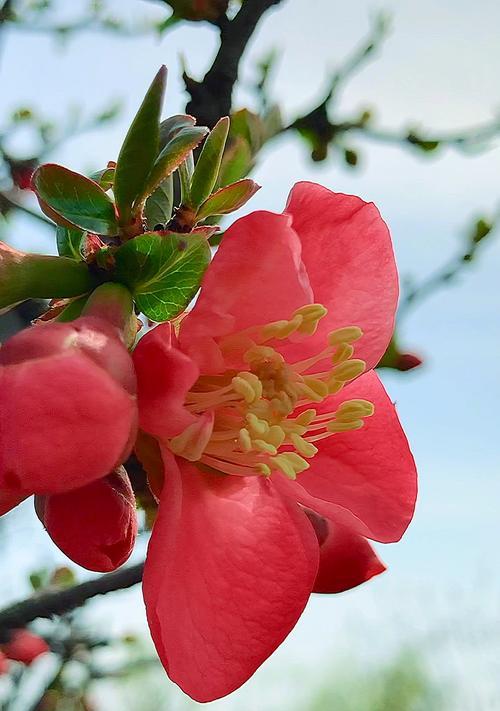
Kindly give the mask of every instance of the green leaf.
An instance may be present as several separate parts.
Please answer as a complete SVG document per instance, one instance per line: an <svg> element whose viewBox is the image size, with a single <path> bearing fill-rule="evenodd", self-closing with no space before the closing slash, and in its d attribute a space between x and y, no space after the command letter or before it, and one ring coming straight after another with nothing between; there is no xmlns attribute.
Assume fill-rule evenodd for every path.
<svg viewBox="0 0 500 711"><path fill-rule="evenodd" d="M219 175L219 185L222 187L246 177L252 168L254 163L250 147L246 139L238 135L226 146Z"/></svg>
<svg viewBox="0 0 500 711"><path fill-rule="evenodd" d="M114 192L121 223L129 222L134 203L141 192L145 181L156 159L159 148L159 124L166 82L166 67L162 66L151 85L127 134L119 154L115 171Z"/></svg>
<svg viewBox="0 0 500 711"><path fill-rule="evenodd" d="M99 184L103 190L107 191L113 187L115 171L115 167L108 167L106 168L91 174L90 178Z"/></svg>
<svg viewBox="0 0 500 711"><path fill-rule="evenodd" d="M90 292L96 285L96 280L84 262L65 257L28 254L13 249L0 242L0 309L10 306L30 298L63 298L77 296Z"/></svg>
<svg viewBox="0 0 500 711"><path fill-rule="evenodd" d="M166 145L158 157L149 175L141 193L137 201L138 204L144 203L147 197L152 194L164 179L170 175L184 162L191 152L201 141L208 131L207 127L188 126L179 130Z"/></svg>
<svg viewBox="0 0 500 711"><path fill-rule="evenodd" d="M196 124L196 120L193 116L182 114L178 114L167 118L160 123L160 135L159 146L161 151L167 144L182 128L191 127Z"/></svg>
<svg viewBox="0 0 500 711"><path fill-rule="evenodd" d="M56 230L56 238L58 253L61 256L69 257L81 261L82 259L82 244L84 236L84 231L58 226Z"/></svg>
<svg viewBox="0 0 500 711"><path fill-rule="evenodd" d="M118 231L114 205L111 199L97 183L86 177L56 164L46 164L39 167L35 172L32 180L42 211L58 224L72 228L76 227L102 235L115 235Z"/></svg>
<svg viewBox="0 0 500 711"><path fill-rule="evenodd" d="M243 137L248 143L253 155L262 147L263 141L263 133L264 129L262 120L258 115L251 112L247 109L241 109L231 115L230 139L238 136Z"/></svg>
<svg viewBox="0 0 500 711"><path fill-rule="evenodd" d="M230 121L228 117L223 117L217 123L206 139L195 167L191 182L190 193L190 198L192 206L197 207L203 203L210 195L217 181L221 164L223 154L228 134Z"/></svg>
<svg viewBox="0 0 500 711"><path fill-rule="evenodd" d="M173 176L171 175L164 180L146 201L144 213L151 231L157 224L164 224L170 220L172 213L174 196L173 195Z"/></svg>
<svg viewBox="0 0 500 711"><path fill-rule="evenodd" d="M210 249L205 236L194 234L158 233L145 233L122 245L115 254L116 264L116 279L127 286L133 293L137 307L150 319L160 323L176 316L187 306L198 290L203 274L210 261Z"/></svg>
<svg viewBox="0 0 500 711"><path fill-rule="evenodd" d="M212 215L219 215L228 214L242 207L261 187L250 179L244 179L222 188L211 195L202 205L197 213L196 220L201 221Z"/></svg>
<svg viewBox="0 0 500 711"><path fill-rule="evenodd" d="M81 316L83 309L86 305L88 298L88 294L71 300L61 313L55 318L55 321L62 322L67 322L72 321Z"/></svg>

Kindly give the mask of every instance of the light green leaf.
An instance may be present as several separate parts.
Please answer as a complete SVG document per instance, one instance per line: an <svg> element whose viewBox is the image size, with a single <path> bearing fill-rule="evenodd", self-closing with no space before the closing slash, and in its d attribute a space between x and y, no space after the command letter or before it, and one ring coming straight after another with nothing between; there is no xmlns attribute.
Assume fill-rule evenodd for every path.
<svg viewBox="0 0 500 711"><path fill-rule="evenodd" d="M173 204L173 176L171 175L164 180L146 201L144 213L151 231L157 224L163 224L169 221L172 214Z"/></svg>
<svg viewBox="0 0 500 711"><path fill-rule="evenodd" d="M206 139L200 154L193 173L190 190L190 199L192 207L198 207L209 197L216 184L220 168L225 145L228 134L230 121L228 117L223 117L217 123Z"/></svg>
<svg viewBox="0 0 500 711"><path fill-rule="evenodd" d="M237 136L228 143L225 150L219 175L219 185L222 187L239 180L247 176L254 164L251 150L247 140L241 136Z"/></svg>
<svg viewBox="0 0 500 711"><path fill-rule="evenodd" d="M56 230L56 240L58 252L60 256L70 257L80 261L82 260L82 244L84 237L84 231L58 226Z"/></svg>
<svg viewBox="0 0 500 711"><path fill-rule="evenodd" d="M44 164L35 171L32 181L42 210L46 214L58 224L68 227L76 227L102 235L115 235L118 231L114 205L111 199L98 184L91 179L56 164Z"/></svg>
<svg viewBox="0 0 500 711"><path fill-rule="evenodd" d="M174 172L186 159L190 153L201 141L208 131L207 127L188 126L179 130L166 145L158 157L146 181L140 196L138 197L137 204L144 203L147 197L153 193L163 180Z"/></svg>
<svg viewBox="0 0 500 711"><path fill-rule="evenodd" d="M114 183L114 192L121 223L126 224L130 219L134 203L142 190L146 179L157 157L159 148L159 124L166 82L166 67L163 66L156 75L126 136L117 161Z"/></svg>
<svg viewBox="0 0 500 711"><path fill-rule="evenodd" d="M113 187L115 171L115 167L108 167L106 168L91 174L90 178L99 184L103 190L108 191Z"/></svg>
<svg viewBox="0 0 500 711"><path fill-rule="evenodd" d="M115 254L116 266L115 278L131 290L138 308L153 321L162 322L174 317L184 310L197 292L204 272L210 261L210 249L205 236L194 234L160 233L153 232L140 235L121 246Z"/></svg>
<svg viewBox="0 0 500 711"><path fill-rule="evenodd" d="M219 215L228 214L242 207L261 187L250 179L244 179L235 183L225 186L214 193L203 203L198 212L196 218L197 222L203 220L212 215Z"/></svg>
<svg viewBox="0 0 500 711"><path fill-rule="evenodd" d="M159 146L161 151L167 144L182 128L191 127L196 124L196 120L193 116L182 114L178 114L167 118L160 123L160 135Z"/></svg>

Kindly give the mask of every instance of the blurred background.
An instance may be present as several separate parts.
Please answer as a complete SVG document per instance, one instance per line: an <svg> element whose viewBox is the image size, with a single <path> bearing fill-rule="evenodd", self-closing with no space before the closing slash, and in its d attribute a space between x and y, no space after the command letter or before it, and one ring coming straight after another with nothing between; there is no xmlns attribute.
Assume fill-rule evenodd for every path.
<svg viewBox="0 0 500 711"><path fill-rule="evenodd" d="M228 698L208 705L216 711L331 711L483 711L500 709L500 575L498 566L500 467L498 448L500 387L497 365L500 355L499 289L500 239L495 223L500 205L500 43L500 5L493 0L386 0L382 8L367 0L284 0L263 16L244 55L232 109L244 107L261 114L278 104L281 114L276 130L256 156L252 177L263 187L244 211L262 208L281 211L292 183L305 179L376 202L392 232L402 283L401 311L397 331L399 353L416 354L423 364L408 371L397 370L395 358L380 373L397 407L417 461L420 477L420 495L415 519L400 544L378 548L388 572L357 589L338 596L314 596L291 636L244 687ZM15 15L0 18L0 65L2 93L0 144L3 153L0 238L21 250L55 253L54 229L27 213L38 210L14 169L35 156L88 173L115 159L125 132L152 77L163 62L170 69L165 115L184 112L187 100L182 72L200 80L211 64L219 43L219 29L207 22L165 22L172 11L167 2L147 0L25 2L12 2ZM35 629L60 641L78 640L70 655L46 654L16 678L0 677L0 699L8 711L117 709L131 711L192 709L198 707L169 682L157 664L147 631L140 589L136 587L99 598L57 624L40 621ZM0 520L0 606L28 596L34 587L46 584L55 569L68 565L79 581L91 575L74 567L51 543L28 502ZM133 556L141 561L147 541L144 535ZM321 106L332 85L335 90L326 110Z"/></svg>

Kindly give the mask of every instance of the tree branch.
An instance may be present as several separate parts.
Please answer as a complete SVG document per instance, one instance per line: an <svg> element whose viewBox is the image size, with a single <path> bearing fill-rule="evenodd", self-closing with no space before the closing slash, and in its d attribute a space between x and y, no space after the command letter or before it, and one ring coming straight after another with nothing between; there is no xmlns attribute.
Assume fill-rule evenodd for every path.
<svg viewBox="0 0 500 711"><path fill-rule="evenodd" d="M213 127L220 117L227 115L231 112L232 93L234 85L237 80L239 64L246 47L262 15L273 5L279 4L282 0L245 0L235 18L221 26L221 43L213 64L201 82L197 82L185 74L184 78L187 90L191 98L186 108L187 112L195 116L200 124Z"/></svg>
<svg viewBox="0 0 500 711"><path fill-rule="evenodd" d="M136 565L124 568L112 573L106 574L67 589L45 592L10 606L0 612L0 638L8 635L9 631L15 628L21 628L38 618L49 618L66 613L82 605L93 597L111 592L128 588L142 581L144 562Z"/></svg>

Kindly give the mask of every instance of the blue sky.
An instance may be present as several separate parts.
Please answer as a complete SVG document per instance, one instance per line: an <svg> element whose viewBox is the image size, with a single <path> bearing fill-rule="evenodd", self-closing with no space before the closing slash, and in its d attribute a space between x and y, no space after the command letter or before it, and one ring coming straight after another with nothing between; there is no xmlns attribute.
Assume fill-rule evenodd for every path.
<svg viewBox="0 0 500 711"><path fill-rule="evenodd" d="M415 519L403 542L380 551L390 571L363 588L335 599L314 599L295 631L263 673L229 703L214 704L214 708L230 708L258 701L260 685L300 663L313 670L344 652L364 656L383 631L388 643L418 639L449 619L467 620L469 627L498 620L499 576L497 562L499 533L500 467L498 436L500 385L496 364L500 354L499 296L500 238L491 239L458 281L415 309L404 323L404 344L425 356L425 367L409 375L389 374L384 379L397 405L420 470L420 499ZM310 164L305 147L285 137L266 149L254 177L263 187L250 206L281 211L289 188L296 180L313 179L337 191L356 193L377 203L392 231L401 275L427 275L461 248L464 227L476 214L495 210L498 203L499 147L469 158L448 149L427 160L410 151L362 140L351 142L362 149L362 168L348 173L334 160L319 166ZM394 0L383 5L393 13L393 31L379 57L349 83L339 100L345 111L371 106L383 126L407 128L409 124L444 130L479 124L490 120L500 108L498 27L500 23L500 6L494 1L454 0ZM159 64L166 63L170 72L166 114L181 111L186 101L178 75L182 53L192 76L201 75L213 56L217 41L213 29L190 25L167 35L161 42L150 38L127 40L92 34L80 35L61 52L49 38L10 31L1 56L3 108L8 111L30 101L49 117L63 117L69 106L78 104L90 113L114 97L124 100L124 114L111 127L71 140L51 158L79 171L96 168L115 158L126 127ZM251 44L243 70L243 84L252 78L252 62L276 45L280 58L272 90L290 118L320 95L328 73L367 30L374 3L358 0L340 4L325 0L289 0L267 17ZM30 536L29 547L16 559L18 571L5 586L5 597L14 598L23 594L21 568L61 561L25 508L9 517L6 547L12 552L19 535ZM482 645L472 651L467 639L455 639L451 664L461 678L465 662L487 680L499 674ZM9 233L13 245L53 252L51 232L20 218ZM166 14L153 3L127 0L113 4L131 17ZM135 593L122 595L123 603L133 597L136 624L141 625L140 599ZM469 689L471 709L478 707L480 691ZM269 708L278 709L283 700L278 690ZM249 95L243 87L236 96L241 105ZM101 602L94 614L104 614Z"/></svg>

